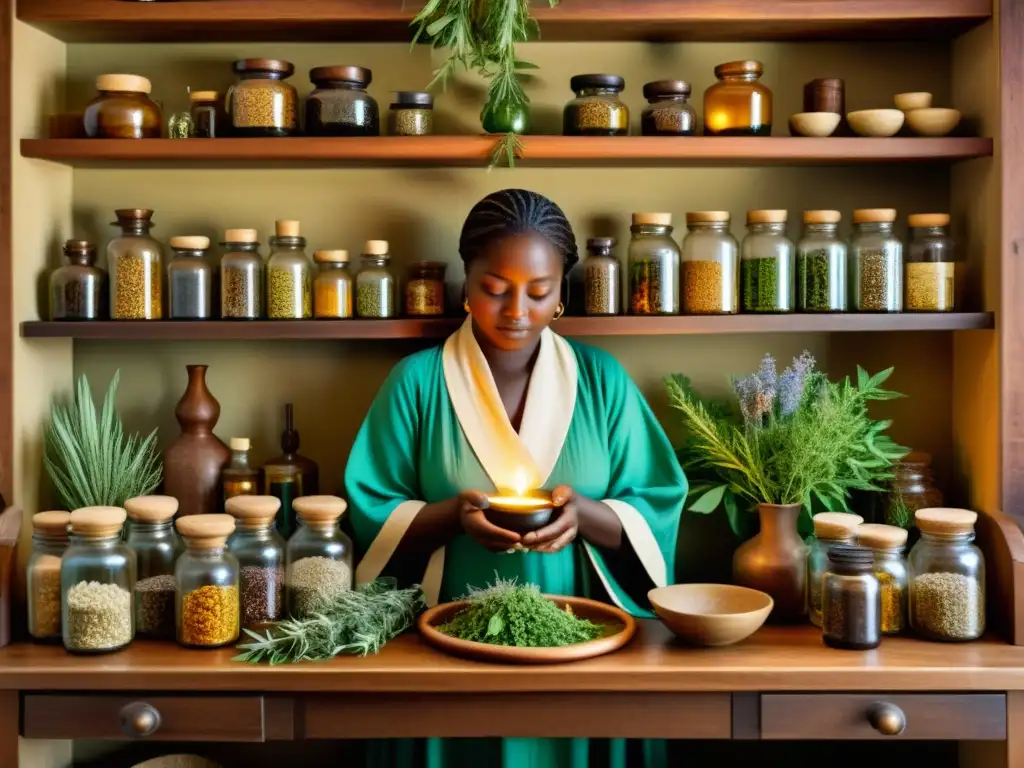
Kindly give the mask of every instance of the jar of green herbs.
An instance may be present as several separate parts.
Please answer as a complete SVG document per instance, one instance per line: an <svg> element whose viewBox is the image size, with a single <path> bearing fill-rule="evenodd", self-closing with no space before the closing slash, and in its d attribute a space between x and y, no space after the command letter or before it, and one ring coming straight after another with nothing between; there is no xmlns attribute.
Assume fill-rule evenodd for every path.
<svg viewBox="0 0 1024 768"><path fill-rule="evenodd" d="M381 319L396 317L396 280L389 267L390 257L388 240L370 240L365 243L361 259L361 268L356 279L356 309L359 317Z"/></svg>
<svg viewBox="0 0 1024 768"><path fill-rule="evenodd" d="M844 312L847 307L847 247L845 242L838 237L837 228L842 215L837 210L813 210L803 212L804 227L803 236L797 245L797 297L798 307L801 312Z"/></svg>
<svg viewBox="0 0 1024 768"><path fill-rule="evenodd" d="M276 236L270 239L271 251L267 264L267 309L269 319L310 319L312 315L312 266L304 250L307 241L299 235L299 221L280 220L276 222Z"/></svg>
<svg viewBox="0 0 1024 768"><path fill-rule="evenodd" d="M791 313L795 307L794 284L795 246L786 234L788 213L784 210L754 210L747 213L748 233L741 244L741 291L743 311L753 313Z"/></svg>

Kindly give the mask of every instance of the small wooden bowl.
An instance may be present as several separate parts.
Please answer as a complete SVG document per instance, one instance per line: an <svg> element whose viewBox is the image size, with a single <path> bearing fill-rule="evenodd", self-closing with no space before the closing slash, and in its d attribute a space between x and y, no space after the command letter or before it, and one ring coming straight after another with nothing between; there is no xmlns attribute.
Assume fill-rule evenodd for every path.
<svg viewBox="0 0 1024 768"><path fill-rule="evenodd" d="M544 527L550 520L554 512L550 491L538 490L524 495L518 495L501 492L488 496L488 507L484 512L486 519L498 527L519 533L528 533ZM535 502L532 506L526 508L502 505L501 499L510 497L525 498Z"/></svg>
<svg viewBox="0 0 1024 768"><path fill-rule="evenodd" d="M734 644L748 637L763 625L774 605L772 598L766 593L740 586L717 584L677 584L650 590L648 597L657 614L664 624L685 643L698 646L722 646Z"/></svg>
<svg viewBox="0 0 1024 768"><path fill-rule="evenodd" d="M861 137L890 137L895 135L903 125L905 118L904 113L897 109L872 109L854 111L847 114L847 121L853 131Z"/></svg>
<svg viewBox="0 0 1024 768"><path fill-rule="evenodd" d="M944 137L954 130L961 120L961 114L958 110L950 108L923 108L913 110L906 113L906 121L911 131L921 136L932 137Z"/></svg>
<svg viewBox="0 0 1024 768"><path fill-rule="evenodd" d="M933 96L931 92L908 92L894 95L894 101L896 108L904 112L931 107Z"/></svg>
<svg viewBox="0 0 1024 768"><path fill-rule="evenodd" d="M830 112L806 112L793 114L790 118L789 125L791 134L795 136L812 137L827 137L832 135L838 127L841 120L841 114Z"/></svg>

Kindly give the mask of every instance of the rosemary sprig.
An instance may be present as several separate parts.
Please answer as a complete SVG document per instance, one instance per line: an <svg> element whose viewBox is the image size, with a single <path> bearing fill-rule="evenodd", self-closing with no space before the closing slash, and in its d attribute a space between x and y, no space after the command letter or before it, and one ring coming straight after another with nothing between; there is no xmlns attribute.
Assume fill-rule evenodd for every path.
<svg viewBox="0 0 1024 768"><path fill-rule="evenodd" d="M522 158L524 145L518 135L513 132L509 132L501 137L496 143L494 148L491 153L488 170L501 166L503 160L509 169L515 167L515 161Z"/></svg>

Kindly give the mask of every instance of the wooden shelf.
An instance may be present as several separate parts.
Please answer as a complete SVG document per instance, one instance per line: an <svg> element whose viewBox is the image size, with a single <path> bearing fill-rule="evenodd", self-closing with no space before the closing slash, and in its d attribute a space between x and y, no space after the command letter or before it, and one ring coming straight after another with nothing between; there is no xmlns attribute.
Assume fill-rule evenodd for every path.
<svg viewBox="0 0 1024 768"><path fill-rule="evenodd" d="M655 41L875 39L941 39L955 36L991 17L992 0L773 0L566 0L553 10L538 1L536 11L544 41L647 40ZM204 2L144 3L109 0L17 0L17 17L68 42L231 41L409 41L412 33L408 23L421 4L392 0L208 0Z"/></svg>
<svg viewBox="0 0 1024 768"><path fill-rule="evenodd" d="M332 340L381 339L442 339L459 327L460 319L439 319L264 321L173 321L23 322L21 328L22 336L28 338L60 338L112 340ZM805 314L773 315L635 317L564 317L551 326L562 335L573 336L689 335L812 332L948 331L994 328L993 313L905 314L878 314L811 315Z"/></svg>
<svg viewBox="0 0 1024 768"><path fill-rule="evenodd" d="M21 149L23 157L49 160L77 167L239 167L408 166L435 167L487 165L498 139L490 136L431 136L425 137L220 139L22 139ZM991 156L994 142L987 138L893 138L695 137L595 137L525 136L522 165L543 166L705 166L820 165L949 162Z"/></svg>

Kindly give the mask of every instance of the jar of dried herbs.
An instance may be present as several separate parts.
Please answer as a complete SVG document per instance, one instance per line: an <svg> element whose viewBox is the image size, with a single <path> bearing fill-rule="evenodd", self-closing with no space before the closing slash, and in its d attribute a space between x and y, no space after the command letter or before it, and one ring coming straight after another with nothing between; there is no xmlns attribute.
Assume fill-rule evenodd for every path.
<svg viewBox="0 0 1024 768"><path fill-rule="evenodd" d="M447 263L439 261L420 261L409 264L405 295L405 311L407 316L442 316L445 311L445 276Z"/></svg>
<svg viewBox="0 0 1024 768"><path fill-rule="evenodd" d="M191 137L198 138L214 138L223 137L225 127L221 113L221 101L217 91L194 91L189 93L190 105L190 111L193 128Z"/></svg>
<svg viewBox="0 0 1024 768"><path fill-rule="evenodd" d="M691 91L690 83L682 80L665 80L646 83L643 88L643 94L648 103L641 115L641 133L646 136L679 136L694 135L696 131L696 112L688 102Z"/></svg>
<svg viewBox="0 0 1024 768"><path fill-rule="evenodd" d="M88 241L71 239L66 241L63 248L65 263L51 274L49 282L50 292L50 319L56 321L74 320L100 320L104 311L102 305L105 286L105 275L102 269L96 267L96 247Z"/></svg>
<svg viewBox="0 0 1024 768"><path fill-rule="evenodd" d="M392 136L418 136L429 135L433 133L433 98L429 92L405 91L398 91L390 106L389 121L389 131Z"/></svg>
<svg viewBox="0 0 1024 768"><path fill-rule="evenodd" d="M726 211L700 211L686 213L688 233L683 240L681 252L682 276L682 310L684 314L732 314L739 311L739 244L730 232L730 213Z"/></svg>
<svg viewBox="0 0 1024 768"><path fill-rule="evenodd" d="M908 217L908 223L911 229L911 239L908 245L905 272L905 306L907 311L931 312L950 312L955 310L955 245L948 232L950 214L915 214Z"/></svg>
<svg viewBox="0 0 1024 768"><path fill-rule="evenodd" d="M235 496L226 503L226 511L236 519L236 529L228 541L228 549L238 560L240 571L240 602L242 627L249 629L257 629L270 622L284 618L284 591L285 541L276 530L275 517L281 505L280 500L272 496Z"/></svg>
<svg viewBox="0 0 1024 768"><path fill-rule="evenodd" d="M351 318L354 313L354 277L349 268L349 255L347 250L321 250L314 252L313 258L318 267L317 275L314 281L314 317L322 319L336 319Z"/></svg>
<svg viewBox="0 0 1024 768"><path fill-rule="evenodd" d="M830 548L828 554L829 564L822 581L822 631L825 644L835 648L854 650L869 650L877 647L881 641L881 598L879 584L873 572L874 557L870 548L840 544Z"/></svg>
<svg viewBox="0 0 1024 768"><path fill-rule="evenodd" d="M257 58L235 61L233 65L238 81L228 90L227 105L233 135L243 137L269 137L290 136L298 133L297 105L298 99L296 88L286 81L294 72L294 64L283 60Z"/></svg>
<svg viewBox="0 0 1024 768"><path fill-rule="evenodd" d="M619 262L613 252L617 239L608 237L588 239L586 245L588 255L583 264L584 281L584 310L587 315L596 316L611 316L619 314L620 308L621 287Z"/></svg>
<svg viewBox="0 0 1024 768"><path fill-rule="evenodd" d="M26 590L29 634L36 640L59 640L61 636L61 558L68 546L68 528L71 515L65 511L53 510L36 513L32 519L32 551L27 562L26 575Z"/></svg>
<svg viewBox="0 0 1024 768"><path fill-rule="evenodd" d="M585 74L571 77L570 86L577 96L567 103L563 111L563 134L569 136L624 136L629 134L629 109L618 97L625 87L625 80L618 75L598 74Z"/></svg>
<svg viewBox="0 0 1024 768"><path fill-rule="evenodd" d="M247 320L261 319L263 313L264 267L259 250L258 236L256 229L227 229L221 244L224 251L220 263L220 279L221 315L222 319Z"/></svg>
<svg viewBox="0 0 1024 768"><path fill-rule="evenodd" d="M837 236L837 227L842 215L839 211L817 210L803 213L804 228L803 236L797 245L797 269L796 273L798 309L803 312L844 312L847 307L847 245Z"/></svg>
<svg viewBox="0 0 1024 768"><path fill-rule="evenodd" d="M909 583L909 575L906 558L904 552L908 536L907 530L896 526L877 524L863 524L856 531L859 545L868 547L874 552L874 572L879 584L881 596L881 629L883 634L891 635L900 633L906 626Z"/></svg>
<svg viewBox="0 0 1024 768"><path fill-rule="evenodd" d="M341 593L352 588L353 550L351 539L340 530L338 523L347 506L345 501L336 496L304 496L294 500L294 508L301 525L288 542L286 553L286 579L289 613L297 619L323 610Z"/></svg>
<svg viewBox="0 0 1024 768"><path fill-rule="evenodd" d="M867 312L898 312L903 310L903 243L892 233L897 213L895 209L859 209L854 211L853 218L854 230L849 249L849 286L852 310Z"/></svg>
<svg viewBox="0 0 1024 768"><path fill-rule="evenodd" d="M175 623L175 564L183 549L182 543L173 526L173 519L178 510L178 500L170 496L153 495L132 498L124 501L128 517L128 533L126 542L135 554L137 561L137 578L134 595L136 630L139 635L156 638L173 638Z"/></svg>
<svg viewBox="0 0 1024 768"><path fill-rule="evenodd" d="M299 235L299 221L279 220L276 224L276 235L270 239L271 250L267 265L267 309L269 319L308 319L312 317L312 266L304 251L307 240Z"/></svg>
<svg viewBox="0 0 1024 768"><path fill-rule="evenodd" d="M828 550L836 544L853 544L855 540L855 530L864 521L861 516L849 513L823 512L813 516L814 536L810 543L807 562L808 572L808 611L811 623L820 627L822 623L822 579L828 567Z"/></svg>
<svg viewBox="0 0 1024 768"><path fill-rule="evenodd" d="M186 647L211 648L232 644L238 639L240 626L239 565L235 556L226 550L226 541L235 529L235 519L229 514L195 514L178 518L176 525L186 544L186 550L179 558L175 569L176 589L176 622L178 642Z"/></svg>
<svg viewBox="0 0 1024 768"><path fill-rule="evenodd" d="M787 210L754 210L747 213L748 234L741 244L741 290L743 311L754 313L787 313L794 311L795 301L794 290L795 244L786 236Z"/></svg>
<svg viewBox="0 0 1024 768"><path fill-rule="evenodd" d="M366 90L372 81L372 70L356 66L325 66L313 68L308 75L315 88L305 99L305 132L314 136L378 136L380 132L378 103Z"/></svg>
<svg viewBox="0 0 1024 768"><path fill-rule="evenodd" d="M112 225L121 227L121 234L110 241L107 247L107 259L110 283L110 306L111 318L115 320L160 320L163 315L162 301L164 272L162 247L158 241L149 235L153 211L149 209L117 209L115 213L118 221Z"/></svg>
<svg viewBox="0 0 1024 768"><path fill-rule="evenodd" d="M169 239L169 244L174 254L168 266L168 317L173 320L208 320L214 316L214 268L207 257L210 240L204 236L176 236Z"/></svg>
<svg viewBox="0 0 1024 768"><path fill-rule="evenodd" d="M634 213L632 217L631 238L628 251L629 293L629 313L633 315L669 315L678 314L680 309L679 296L680 251L672 236L672 218L670 213Z"/></svg>
<svg viewBox="0 0 1024 768"><path fill-rule="evenodd" d="M361 259L361 267L356 280L356 309L359 317L381 319L395 317L397 309L396 292L396 280L389 267L390 257L388 240L370 240L365 243Z"/></svg>

